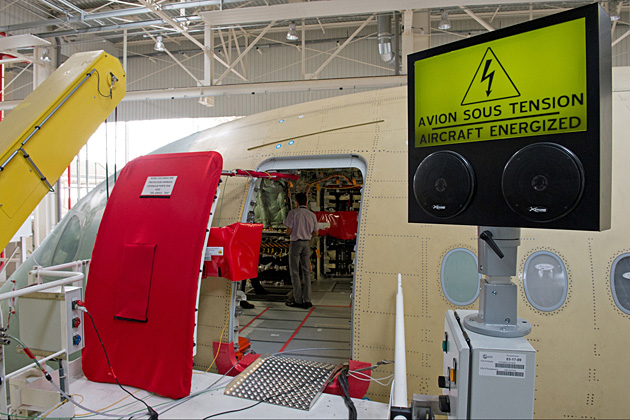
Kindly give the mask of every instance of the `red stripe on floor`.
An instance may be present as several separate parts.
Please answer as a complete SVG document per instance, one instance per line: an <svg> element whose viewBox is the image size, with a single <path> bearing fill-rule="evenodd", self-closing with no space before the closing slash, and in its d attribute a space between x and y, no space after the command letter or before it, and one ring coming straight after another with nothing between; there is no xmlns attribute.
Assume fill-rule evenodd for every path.
<svg viewBox="0 0 630 420"><path fill-rule="evenodd" d="M264 310L255 317L248 323L242 328L238 331L241 332L249 326L264 313L270 308L268 307L267 306Z"/></svg>
<svg viewBox="0 0 630 420"><path fill-rule="evenodd" d="M304 324L311 314L312 314L315 309L315 307L313 307L306 316L294 332L289 339L279 351L280 353L284 351L288 345L297 334Z"/></svg>

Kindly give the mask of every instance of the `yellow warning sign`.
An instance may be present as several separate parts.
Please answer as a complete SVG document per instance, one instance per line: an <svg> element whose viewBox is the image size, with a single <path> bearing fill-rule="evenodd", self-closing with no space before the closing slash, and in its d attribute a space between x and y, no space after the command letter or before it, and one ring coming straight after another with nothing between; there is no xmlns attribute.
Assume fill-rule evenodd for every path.
<svg viewBox="0 0 630 420"><path fill-rule="evenodd" d="M518 97L520 93L504 68L490 47L488 47L462 101L461 105L470 105L474 104Z"/></svg>
<svg viewBox="0 0 630 420"><path fill-rule="evenodd" d="M585 18L575 20L480 44L419 60L414 63L415 147L422 147L583 131L587 130L586 111L586 47Z"/></svg>

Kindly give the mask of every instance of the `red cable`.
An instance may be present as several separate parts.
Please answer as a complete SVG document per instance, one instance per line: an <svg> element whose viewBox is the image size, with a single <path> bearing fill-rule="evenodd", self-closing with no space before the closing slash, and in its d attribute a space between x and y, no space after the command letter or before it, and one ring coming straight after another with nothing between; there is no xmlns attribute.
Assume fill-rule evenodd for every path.
<svg viewBox="0 0 630 420"><path fill-rule="evenodd" d="M24 351L30 359L35 360L35 356L34 355L28 347L24 347Z"/></svg>

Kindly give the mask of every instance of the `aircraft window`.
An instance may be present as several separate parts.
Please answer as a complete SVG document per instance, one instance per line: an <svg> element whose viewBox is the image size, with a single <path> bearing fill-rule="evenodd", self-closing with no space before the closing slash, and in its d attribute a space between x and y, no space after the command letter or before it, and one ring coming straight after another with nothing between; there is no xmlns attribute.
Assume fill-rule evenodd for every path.
<svg viewBox="0 0 630 420"><path fill-rule="evenodd" d="M470 250L462 248L450 250L443 259L441 270L441 279L442 289L444 294L448 300L456 305L463 306L469 305L477 299L479 291L479 282L481 277L478 271L476 255Z"/></svg>
<svg viewBox="0 0 630 420"><path fill-rule="evenodd" d="M80 222L78 216L73 216L67 223L61 235L52 259L52 265L57 265L72 261L75 259L79 245L80 233Z"/></svg>
<svg viewBox="0 0 630 420"><path fill-rule="evenodd" d="M530 304L539 310L549 312L560 308L566 299L568 287L568 279L566 269L561 259L553 253L546 251L538 251L529 256L525 264L523 281L525 294Z"/></svg>
<svg viewBox="0 0 630 420"><path fill-rule="evenodd" d="M617 257L613 263L611 271L611 289L614 300L619 309L628 314L630 314L630 254L623 254Z"/></svg>

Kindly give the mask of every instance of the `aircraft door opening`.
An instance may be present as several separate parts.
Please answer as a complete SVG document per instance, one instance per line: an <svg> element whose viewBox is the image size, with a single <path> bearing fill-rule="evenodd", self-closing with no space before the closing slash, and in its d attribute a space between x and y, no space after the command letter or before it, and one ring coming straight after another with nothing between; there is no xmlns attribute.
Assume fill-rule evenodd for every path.
<svg viewBox="0 0 630 420"><path fill-rule="evenodd" d="M352 299L355 277L356 246L359 226L363 184L366 166L364 160L354 156L332 156L334 157L275 159L266 161L256 170L291 173L300 176L297 180L259 178L251 183L243 215L243 222L263 224L258 277L244 281L240 288L248 298L234 310L242 311L237 334L250 340L251 349L257 353L288 353L295 357L332 363L345 363L351 358L352 328ZM310 306L306 301L304 307L285 305L293 300L293 289L289 265L289 251L290 241L284 222L290 210L296 207L295 196L299 193L306 193L306 207L316 215L318 235L311 239L311 287Z"/></svg>

